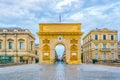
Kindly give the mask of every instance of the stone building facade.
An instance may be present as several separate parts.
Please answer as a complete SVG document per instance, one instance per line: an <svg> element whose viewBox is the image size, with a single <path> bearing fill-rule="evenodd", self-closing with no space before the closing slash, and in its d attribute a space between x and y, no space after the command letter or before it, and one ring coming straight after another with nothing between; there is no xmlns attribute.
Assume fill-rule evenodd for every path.
<svg viewBox="0 0 120 80"><path fill-rule="evenodd" d="M118 43L118 58L120 61L120 40Z"/></svg>
<svg viewBox="0 0 120 80"><path fill-rule="evenodd" d="M35 62L36 57L37 57L34 52L34 43L35 39L33 34L27 29L15 28L9 27L11 28L0 28L0 62L2 63L6 62L4 63L12 63L10 62L17 63L30 63Z"/></svg>
<svg viewBox="0 0 120 80"><path fill-rule="evenodd" d="M35 44L34 49L36 57L36 61L34 62L38 63L39 61L39 55L40 57L39 52L40 54L39 49L39 44Z"/></svg>
<svg viewBox="0 0 120 80"><path fill-rule="evenodd" d="M86 62L90 62L93 60L91 59L104 60L113 60L118 59L118 55L117 42L118 39L117 32L116 30L110 30L106 28L102 28L104 29L98 29L90 31L83 39L83 61Z"/></svg>

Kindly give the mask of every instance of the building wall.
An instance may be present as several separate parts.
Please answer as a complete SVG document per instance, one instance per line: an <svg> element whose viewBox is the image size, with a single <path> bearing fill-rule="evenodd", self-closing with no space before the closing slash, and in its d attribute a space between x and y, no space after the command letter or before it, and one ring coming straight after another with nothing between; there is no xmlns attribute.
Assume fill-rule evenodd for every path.
<svg viewBox="0 0 120 80"><path fill-rule="evenodd" d="M37 43L34 47L34 49L36 57L36 63L40 62L39 61L40 51L39 49L40 45L38 44Z"/></svg>
<svg viewBox="0 0 120 80"><path fill-rule="evenodd" d="M108 30L110 29L102 28L104 29L94 30L90 31L83 39L83 51L84 55L83 53L84 57L83 55L84 59L84 62L89 62L93 59L95 59L97 55L95 54L98 53L98 60L104 60L103 54L105 57L104 53L106 53L106 60L112 60L118 59L117 53L118 55L117 50L117 31L113 30ZM103 35L106 35L106 40L103 40ZM98 37L98 40L95 40L95 35L99 36ZM112 39L111 41L111 35L115 36L114 37L113 41ZM102 44L106 44L106 48L102 46L104 45ZM98 45L98 47L94 47L97 45ZM113 58L114 55L114 59Z"/></svg>
<svg viewBox="0 0 120 80"><path fill-rule="evenodd" d="M120 40L118 43L118 58L120 61Z"/></svg>
<svg viewBox="0 0 120 80"><path fill-rule="evenodd" d="M35 61L35 56L36 56L34 52L34 41L35 39L32 33L28 30L24 29L20 29L16 28L12 29L6 28L8 29L4 28L6 29L0 29L0 40L1 44L0 55L0 59L4 60L3 59L6 57L4 56L12 57L12 62L18 62L16 63L22 62L27 63L31 63ZM9 49L9 42L12 42L12 49ZM21 46L23 46L22 50L21 48L20 50L20 42L22 43Z"/></svg>

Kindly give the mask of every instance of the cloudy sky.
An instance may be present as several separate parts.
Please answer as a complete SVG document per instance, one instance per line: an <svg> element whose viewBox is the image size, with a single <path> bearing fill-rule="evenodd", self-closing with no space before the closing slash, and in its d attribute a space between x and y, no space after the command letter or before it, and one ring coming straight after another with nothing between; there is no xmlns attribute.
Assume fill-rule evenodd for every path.
<svg viewBox="0 0 120 80"><path fill-rule="evenodd" d="M92 29L105 27L110 29L119 30L120 30L120 0L0 0L0 27L15 27L28 28L35 36L37 40L35 41L38 42L38 38L36 34L36 31L37 33L39 28L38 25L40 23L58 23L59 21L59 14L61 14L62 18L62 22L65 22L70 23L68 22L77 23L82 23L82 30L85 34ZM119 33L120 35L120 32Z"/></svg>

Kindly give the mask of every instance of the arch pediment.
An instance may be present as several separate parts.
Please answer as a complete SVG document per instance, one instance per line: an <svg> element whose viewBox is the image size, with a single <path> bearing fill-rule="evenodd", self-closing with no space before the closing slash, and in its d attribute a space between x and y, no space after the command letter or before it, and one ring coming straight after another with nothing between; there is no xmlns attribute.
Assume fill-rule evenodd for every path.
<svg viewBox="0 0 120 80"><path fill-rule="evenodd" d="M3 41L1 38L0 41Z"/></svg>
<svg viewBox="0 0 120 80"><path fill-rule="evenodd" d="M25 40L21 38L22 39L18 39L18 41L25 41Z"/></svg>
<svg viewBox="0 0 120 80"><path fill-rule="evenodd" d="M15 40L10 38L6 41L13 41Z"/></svg>

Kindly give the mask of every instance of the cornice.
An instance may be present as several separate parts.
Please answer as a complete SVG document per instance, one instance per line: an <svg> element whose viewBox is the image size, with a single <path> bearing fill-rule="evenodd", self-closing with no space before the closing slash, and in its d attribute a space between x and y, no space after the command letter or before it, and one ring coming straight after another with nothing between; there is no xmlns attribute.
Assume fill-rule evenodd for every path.
<svg viewBox="0 0 120 80"><path fill-rule="evenodd" d="M36 34L41 35L82 35L84 33L82 32L39 32Z"/></svg>

